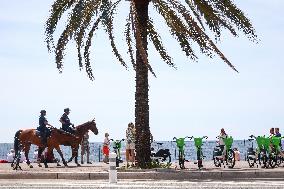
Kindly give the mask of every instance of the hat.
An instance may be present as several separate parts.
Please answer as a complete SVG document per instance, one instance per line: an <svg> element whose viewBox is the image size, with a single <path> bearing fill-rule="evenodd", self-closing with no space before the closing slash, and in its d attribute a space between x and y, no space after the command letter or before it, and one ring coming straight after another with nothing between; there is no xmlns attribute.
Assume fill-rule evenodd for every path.
<svg viewBox="0 0 284 189"><path fill-rule="evenodd" d="M41 114L46 113L46 110L41 110L40 112Z"/></svg>
<svg viewBox="0 0 284 189"><path fill-rule="evenodd" d="M71 110L69 108L65 108L64 111L65 112L69 112Z"/></svg>

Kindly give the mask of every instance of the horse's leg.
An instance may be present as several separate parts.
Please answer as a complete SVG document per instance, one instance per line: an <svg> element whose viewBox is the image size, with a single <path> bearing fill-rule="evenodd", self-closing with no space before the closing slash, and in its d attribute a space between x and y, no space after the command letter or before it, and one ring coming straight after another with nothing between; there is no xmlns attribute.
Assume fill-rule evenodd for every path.
<svg viewBox="0 0 284 189"><path fill-rule="evenodd" d="M13 170L18 170L18 167L21 171L22 170L20 164L20 158L21 154L20 156L21 148L21 144L19 144L18 148L16 148L15 152L15 156L14 161L15 159L16 163L13 168Z"/></svg>
<svg viewBox="0 0 284 189"><path fill-rule="evenodd" d="M53 149L55 148L51 147L48 147L47 155L48 154L53 154ZM54 159L52 160L56 160L57 165L57 166L61 166L59 163L59 161L57 161L57 158L54 157L54 155L52 155Z"/></svg>
<svg viewBox="0 0 284 189"><path fill-rule="evenodd" d="M74 157L72 146L71 145L72 153L72 154L69 160L68 161L69 164L73 159Z"/></svg>
<svg viewBox="0 0 284 189"><path fill-rule="evenodd" d="M20 152L19 150L16 156L15 154L16 158L16 167L15 165L14 170L18 170L18 167L21 171L22 170L20 164L20 160L21 154L20 156Z"/></svg>
<svg viewBox="0 0 284 189"><path fill-rule="evenodd" d="M24 147L25 156L26 158L27 164L30 168L34 168L33 167L30 163L30 161L28 157L29 152L31 144L30 143L26 143Z"/></svg>
<svg viewBox="0 0 284 189"><path fill-rule="evenodd" d="M46 148L45 147L43 151L44 153L44 162L45 168L48 168L47 159L47 157L45 151Z"/></svg>
<svg viewBox="0 0 284 189"><path fill-rule="evenodd" d="M41 159L42 153L44 149L41 147L39 147L38 150L38 160L37 158L38 166L41 167L42 167L41 163Z"/></svg>
<svg viewBox="0 0 284 189"><path fill-rule="evenodd" d="M56 149L60 156L64 165L67 166L68 166L66 161L65 160L63 156L63 154L59 146L59 145L54 149Z"/></svg>
<svg viewBox="0 0 284 189"><path fill-rule="evenodd" d="M81 166L78 162L78 147L72 147L71 145L72 149L72 156L75 157L75 163L78 165L76 166Z"/></svg>

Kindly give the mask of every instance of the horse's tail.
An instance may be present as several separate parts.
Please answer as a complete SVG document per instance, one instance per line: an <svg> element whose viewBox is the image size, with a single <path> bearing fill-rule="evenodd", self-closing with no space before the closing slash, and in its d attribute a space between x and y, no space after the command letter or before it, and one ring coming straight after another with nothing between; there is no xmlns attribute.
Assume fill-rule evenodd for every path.
<svg viewBox="0 0 284 189"><path fill-rule="evenodd" d="M17 169L19 165L19 160L20 160L18 156L18 153L19 155L21 149L19 148L21 147L19 138L22 131L23 130L19 130L15 133L14 142L14 147L15 155L11 165L12 168L13 166L13 169ZM14 168L14 163L16 163L16 165Z"/></svg>
<svg viewBox="0 0 284 189"><path fill-rule="evenodd" d="M15 133L14 142L14 146L15 154L17 154L19 152L20 148L20 142L19 138L21 133L23 130L19 130Z"/></svg>

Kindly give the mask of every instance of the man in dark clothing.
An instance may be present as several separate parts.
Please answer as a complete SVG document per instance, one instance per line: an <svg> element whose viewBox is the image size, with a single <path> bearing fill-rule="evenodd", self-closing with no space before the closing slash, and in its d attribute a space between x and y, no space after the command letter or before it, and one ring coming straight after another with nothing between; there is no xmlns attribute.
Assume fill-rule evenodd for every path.
<svg viewBox="0 0 284 189"><path fill-rule="evenodd" d="M281 132L280 134L279 128L275 128L275 137L281 137ZM282 144L280 139L280 144L279 144L282 150Z"/></svg>
<svg viewBox="0 0 284 189"><path fill-rule="evenodd" d="M49 136L50 132L50 131L47 127L47 125L52 127L48 122L46 118L45 119L46 113L46 111L45 110L41 110L40 113L41 114L39 118L39 127L38 125L37 129L40 133L41 141L45 149L46 146L47 148L47 137Z"/></svg>
<svg viewBox="0 0 284 189"><path fill-rule="evenodd" d="M70 112L70 109L69 108L65 108L64 110L64 114L61 117L59 121L62 123L62 130L66 131L67 132L73 134L75 133L74 126L70 121L69 117L68 116Z"/></svg>
<svg viewBox="0 0 284 189"><path fill-rule="evenodd" d="M275 128L275 137L281 137L281 135L279 131L279 128Z"/></svg>

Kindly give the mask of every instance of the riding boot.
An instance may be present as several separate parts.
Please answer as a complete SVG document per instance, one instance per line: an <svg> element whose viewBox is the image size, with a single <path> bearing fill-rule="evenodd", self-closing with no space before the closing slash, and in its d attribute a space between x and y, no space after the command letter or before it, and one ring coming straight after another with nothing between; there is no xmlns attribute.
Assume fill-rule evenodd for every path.
<svg viewBox="0 0 284 189"><path fill-rule="evenodd" d="M45 168L48 168L47 160L45 156L44 162Z"/></svg>

